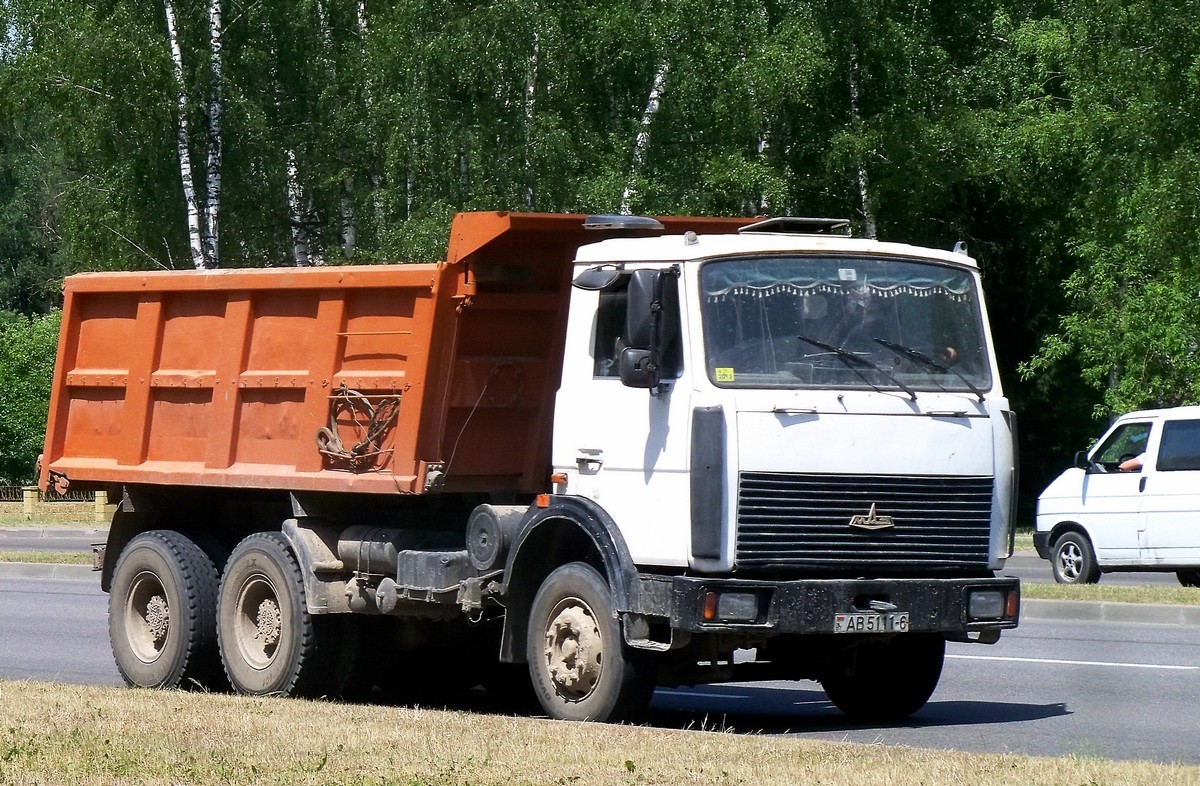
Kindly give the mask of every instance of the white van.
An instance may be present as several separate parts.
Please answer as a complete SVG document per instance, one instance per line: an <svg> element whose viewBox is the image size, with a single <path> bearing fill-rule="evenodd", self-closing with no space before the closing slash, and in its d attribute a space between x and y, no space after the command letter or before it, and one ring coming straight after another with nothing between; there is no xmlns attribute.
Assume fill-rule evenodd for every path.
<svg viewBox="0 0 1200 786"><path fill-rule="evenodd" d="M1117 419L1091 450L1075 454L1075 465L1052 482L1039 496L1034 541L1039 556L1050 560L1058 583L1095 583L1103 572L1130 571L1175 571L1183 586L1200 586L1200 406L1132 412Z"/></svg>

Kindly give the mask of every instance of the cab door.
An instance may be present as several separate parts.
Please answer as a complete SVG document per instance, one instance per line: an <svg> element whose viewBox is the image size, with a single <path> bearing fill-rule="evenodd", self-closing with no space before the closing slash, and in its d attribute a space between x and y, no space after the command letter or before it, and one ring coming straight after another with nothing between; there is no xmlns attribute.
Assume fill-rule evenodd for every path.
<svg viewBox="0 0 1200 786"><path fill-rule="evenodd" d="M675 358L662 364L669 371L653 389L626 385L619 376L623 355L633 342L627 332L630 275L625 275L596 292L573 291L562 382L556 401L552 462L555 472L567 478L565 492L592 499L617 524L636 563L686 567L689 557L690 442L690 370L684 367L678 346L670 350ZM662 317L674 321L670 331L677 342L682 342L681 314L677 305ZM677 276L664 276L664 286L679 287ZM677 304L677 288L669 300Z"/></svg>
<svg viewBox="0 0 1200 786"><path fill-rule="evenodd" d="M1116 427L1090 455L1090 462L1081 484L1077 515L1087 528L1098 558L1101 562L1114 561L1130 564L1139 560L1145 520L1142 510L1142 501L1145 478L1140 470L1120 470L1121 463L1146 454L1154 425L1152 421L1126 421Z"/></svg>
<svg viewBox="0 0 1200 786"><path fill-rule="evenodd" d="M1144 564L1168 566L1200 564L1200 419L1164 420L1155 457L1143 469L1142 513L1146 519L1141 545L1141 557Z"/></svg>

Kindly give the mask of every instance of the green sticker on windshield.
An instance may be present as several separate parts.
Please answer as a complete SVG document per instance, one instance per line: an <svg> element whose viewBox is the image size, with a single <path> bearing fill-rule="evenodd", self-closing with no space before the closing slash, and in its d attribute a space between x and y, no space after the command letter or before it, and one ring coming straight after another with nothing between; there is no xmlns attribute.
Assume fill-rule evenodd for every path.
<svg viewBox="0 0 1200 786"><path fill-rule="evenodd" d="M735 381L734 368L722 367L714 370L716 382L731 382Z"/></svg>

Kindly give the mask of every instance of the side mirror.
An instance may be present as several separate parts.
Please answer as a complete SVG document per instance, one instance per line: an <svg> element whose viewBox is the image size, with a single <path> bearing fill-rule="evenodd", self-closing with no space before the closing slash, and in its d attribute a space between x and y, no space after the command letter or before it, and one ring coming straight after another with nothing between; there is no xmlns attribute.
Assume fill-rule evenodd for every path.
<svg viewBox="0 0 1200 786"><path fill-rule="evenodd" d="M626 387L652 389L657 388L660 382L660 369L655 357L656 353L649 349L637 347L628 347L622 351L619 362L619 375L622 382Z"/></svg>
<svg viewBox="0 0 1200 786"><path fill-rule="evenodd" d="M1096 465L1089 461L1086 451L1079 451L1075 453L1074 460L1074 467L1089 473L1093 473L1097 472Z"/></svg>
<svg viewBox="0 0 1200 786"><path fill-rule="evenodd" d="M627 296L626 337L630 347L623 352L620 362L621 379L626 386L657 389L664 378L669 379L677 377L682 369L682 353L680 345L680 314L676 267L660 270L645 269L634 271L630 277Z"/></svg>

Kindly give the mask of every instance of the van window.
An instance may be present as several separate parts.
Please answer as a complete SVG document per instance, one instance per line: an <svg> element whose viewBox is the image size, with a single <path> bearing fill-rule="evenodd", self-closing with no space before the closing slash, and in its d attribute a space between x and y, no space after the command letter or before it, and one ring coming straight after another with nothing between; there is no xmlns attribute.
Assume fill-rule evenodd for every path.
<svg viewBox="0 0 1200 786"><path fill-rule="evenodd" d="M1157 466L1158 471L1200 470L1200 420L1178 420L1165 422Z"/></svg>
<svg viewBox="0 0 1200 786"><path fill-rule="evenodd" d="M1152 423L1144 422L1125 423L1115 430L1096 453L1093 459L1094 463L1103 465L1106 469L1115 470L1120 463L1129 458L1139 456L1145 452Z"/></svg>

